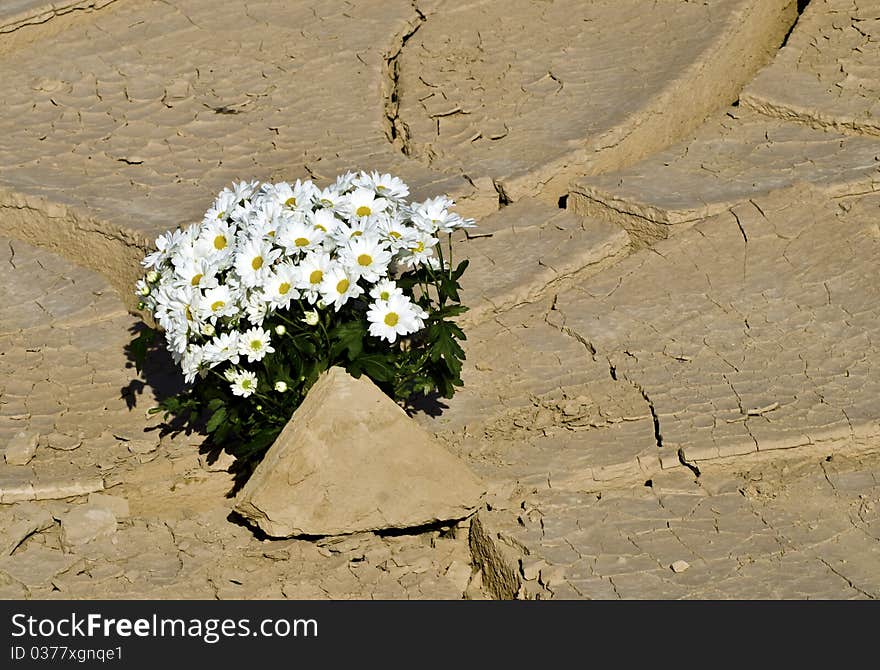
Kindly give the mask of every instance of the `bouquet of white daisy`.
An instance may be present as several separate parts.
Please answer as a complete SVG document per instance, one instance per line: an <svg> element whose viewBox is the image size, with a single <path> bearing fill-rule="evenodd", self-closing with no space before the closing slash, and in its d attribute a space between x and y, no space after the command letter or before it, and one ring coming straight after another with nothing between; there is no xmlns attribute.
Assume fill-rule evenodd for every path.
<svg viewBox="0 0 880 670"><path fill-rule="evenodd" d="M405 402L415 394L437 393L448 398L461 383L460 374L464 353L458 342L466 337L452 319L466 310L459 299L459 281L468 261L452 266L452 232L475 224L452 211L453 201L444 196L408 203L409 188L401 179L387 174L347 173L323 190L310 181L287 183L242 182L222 190L199 224L165 233L156 240L156 250L142 261L147 273L136 285L140 308L148 310L164 334L166 346L185 377L186 388L154 409L204 426L215 442L241 457L260 456L279 433L320 373L334 365L343 365L353 376L367 375L396 400ZM146 328L131 344L139 368L159 332Z"/></svg>

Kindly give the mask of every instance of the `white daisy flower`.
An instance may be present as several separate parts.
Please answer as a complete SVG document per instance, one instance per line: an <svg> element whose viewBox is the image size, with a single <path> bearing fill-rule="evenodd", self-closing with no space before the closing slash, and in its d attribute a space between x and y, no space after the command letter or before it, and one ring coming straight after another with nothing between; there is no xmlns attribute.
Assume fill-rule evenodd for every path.
<svg viewBox="0 0 880 670"><path fill-rule="evenodd" d="M257 239L251 239L244 243L235 255L234 267L244 286L249 287L261 285L271 271L271 265L281 254L280 249L273 249L270 243Z"/></svg>
<svg viewBox="0 0 880 670"><path fill-rule="evenodd" d="M307 254L298 266L298 277L296 287L302 291L302 295L310 304L314 304L319 298L321 284L325 274L329 272L334 263L328 253L316 251Z"/></svg>
<svg viewBox="0 0 880 670"><path fill-rule="evenodd" d="M266 195L267 198L281 205L291 207L296 207L296 201L292 186L287 182L283 181L272 184L268 183L262 184L262 190ZM287 205L288 201L291 204Z"/></svg>
<svg viewBox="0 0 880 670"><path fill-rule="evenodd" d="M362 278L371 283L375 282L381 277L387 275L388 265L393 255L383 247L377 236L371 235L365 235L351 239L341 251L341 259L344 265L351 271L355 278Z"/></svg>
<svg viewBox="0 0 880 670"><path fill-rule="evenodd" d="M195 313L201 321L209 321L213 324L220 317L234 315L238 309L237 302L239 296L237 291L227 284L222 284L208 289L200 296L196 295Z"/></svg>
<svg viewBox="0 0 880 670"><path fill-rule="evenodd" d="M388 205L388 201L384 198L376 198L376 192L370 189L362 188L357 188L350 194L347 206L347 213L349 217L363 218L377 215L383 212Z"/></svg>
<svg viewBox="0 0 880 670"><path fill-rule="evenodd" d="M367 312L367 318L369 322L369 333L374 336L386 340L391 343L395 342L398 336L410 334L419 330L424 326L423 317L424 312L411 302L405 295L392 295L389 300L378 300L371 304Z"/></svg>
<svg viewBox="0 0 880 670"><path fill-rule="evenodd" d="M189 329L187 325L174 322L170 328L166 329L165 336L169 349L176 363L180 363L189 345Z"/></svg>
<svg viewBox="0 0 880 670"><path fill-rule="evenodd" d="M406 225L405 221L396 216L394 217L383 217L377 222L376 230L381 240L388 243L392 252L396 252L409 246L411 242L414 242L418 234L416 231Z"/></svg>
<svg viewBox="0 0 880 670"><path fill-rule="evenodd" d="M317 189L309 179L304 182L297 180L293 186L286 182L281 182L274 185L274 188L268 188L266 191L268 197L279 204L288 209L294 209L305 210L311 207L317 194Z"/></svg>
<svg viewBox="0 0 880 670"><path fill-rule="evenodd" d="M232 330L232 331L220 334L215 337L203 347L203 359L211 368L228 360L233 364L238 364L240 357L239 347L240 335L239 331Z"/></svg>
<svg viewBox="0 0 880 670"><path fill-rule="evenodd" d="M316 192L316 204L325 210L333 212L342 212L347 208L348 202L348 197L339 189L334 185Z"/></svg>
<svg viewBox="0 0 880 670"><path fill-rule="evenodd" d="M196 345L190 345L184 353L180 362L181 367L186 383L192 383L200 372L204 369L205 365L203 348Z"/></svg>
<svg viewBox="0 0 880 670"><path fill-rule="evenodd" d="M231 189L225 189L220 193L231 193L234 199L234 202L240 203L249 199L257 190L259 186L259 181L254 180L250 182L241 181L233 184Z"/></svg>
<svg viewBox="0 0 880 670"><path fill-rule="evenodd" d="M265 224L266 214L261 202L253 199L246 200L234 210L232 217L233 221L238 223L242 230L247 231L249 238L257 237L255 230L261 227Z"/></svg>
<svg viewBox="0 0 880 670"><path fill-rule="evenodd" d="M321 297L328 306L332 304L336 312L351 298L355 298L363 294L363 288L358 285L356 278L340 265L336 265L324 274L324 278L320 286Z"/></svg>
<svg viewBox="0 0 880 670"><path fill-rule="evenodd" d="M149 268L156 268L166 261L174 251L180 241L185 235L184 230L179 229L167 232L161 235L156 239L154 244L156 251L147 255L142 262L142 265Z"/></svg>
<svg viewBox="0 0 880 670"><path fill-rule="evenodd" d="M276 351L271 345L271 337L270 332L259 327L255 327L243 332L239 338L239 353L243 356L247 357L248 362L254 362L262 360L266 354Z"/></svg>
<svg viewBox="0 0 880 670"><path fill-rule="evenodd" d="M403 296L403 291L393 280L384 279L376 283L371 289L369 295L375 300L382 300L386 301L390 300L391 296L396 295Z"/></svg>
<svg viewBox="0 0 880 670"><path fill-rule="evenodd" d="M404 265L411 267L422 264L427 263L433 255L433 248L439 241L439 239L429 235L421 234L416 236L412 243L412 246L406 248L406 253L400 258Z"/></svg>
<svg viewBox="0 0 880 670"><path fill-rule="evenodd" d="M248 231L248 237L252 239L259 238L271 242L275 239L279 228L283 226L289 216L289 212L285 211L278 203L267 199L260 203L255 209L250 220Z"/></svg>
<svg viewBox="0 0 880 670"><path fill-rule="evenodd" d="M299 297L299 292L294 288L297 282L298 274L297 267L288 261L275 266L274 272L268 276L264 284L264 295L273 309L289 307L291 301Z"/></svg>
<svg viewBox="0 0 880 670"><path fill-rule="evenodd" d="M184 258L174 266L174 274L172 282L178 285L204 289L216 286L218 282L215 276L218 269L214 262L206 258Z"/></svg>
<svg viewBox="0 0 880 670"><path fill-rule="evenodd" d="M456 222L454 227L457 229L472 228L476 227L476 220L472 218L463 218L457 215L459 220Z"/></svg>
<svg viewBox="0 0 880 670"><path fill-rule="evenodd" d="M217 221L221 221L225 222L231 217L233 212L238 205L239 199L236 193L228 189L224 189L217 197L212 205L205 214L203 220L203 224L208 224Z"/></svg>
<svg viewBox="0 0 880 670"><path fill-rule="evenodd" d="M401 200L409 194L409 188L402 180L387 173L381 175L377 172L373 171L370 175L362 171L360 176L354 180L354 185L360 187L372 189L382 197Z"/></svg>
<svg viewBox="0 0 880 670"><path fill-rule="evenodd" d="M325 237L329 235L333 235L341 222L330 209L318 209L308 214L308 222Z"/></svg>
<svg viewBox="0 0 880 670"><path fill-rule="evenodd" d="M236 228L224 219L220 220L215 219L202 224L194 247L196 258L209 258L219 263L224 262L234 250Z"/></svg>
<svg viewBox="0 0 880 670"><path fill-rule="evenodd" d="M236 375L231 382L231 390L234 395L244 397L248 397L256 392L258 384L255 373L245 370L241 370Z"/></svg>
<svg viewBox="0 0 880 670"><path fill-rule="evenodd" d="M278 235L277 243L284 247L288 254L304 253L320 245L326 233L301 217L297 219L288 219L280 229Z"/></svg>
<svg viewBox="0 0 880 670"><path fill-rule="evenodd" d="M411 217L414 224L423 231L429 233L439 232L448 233L459 227L470 227L464 225L464 220L457 214L448 211L454 205L454 201L444 196L439 196L434 198L430 198L421 203L413 203L411 207Z"/></svg>
<svg viewBox="0 0 880 670"><path fill-rule="evenodd" d="M443 270L449 270L449 263L444 259L441 263L441 260L437 257L432 255L427 257L424 262L429 267L434 271Z"/></svg>
<svg viewBox="0 0 880 670"><path fill-rule="evenodd" d="M349 171L338 176L333 186L338 192L342 193L348 191L352 186L354 181L358 176L354 173Z"/></svg>
<svg viewBox="0 0 880 670"><path fill-rule="evenodd" d="M188 323L194 321L198 311L197 302L200 297L199 292L191 286L174 286L169 283L161 283L150 297L155 298L156 306L154 312L155 318L166 331L182 327L185 331Z"/></svg>
<svg viewBox="0 0 880 670"><path fill-rule="evenodd" d="M348 221L338 221L337 225L332 234L336 246L344 246L349 240L371 234L377 234L377 219L370 216L369 218L355 219Z"/></svg>
<svg viewBox="0 0 880 670"><path fill-rule="evenodd" d="M243 305L247 320L252 324L257 325L261 325L268 314L270 301L262 290L258 288L249 291Z"/></svg>

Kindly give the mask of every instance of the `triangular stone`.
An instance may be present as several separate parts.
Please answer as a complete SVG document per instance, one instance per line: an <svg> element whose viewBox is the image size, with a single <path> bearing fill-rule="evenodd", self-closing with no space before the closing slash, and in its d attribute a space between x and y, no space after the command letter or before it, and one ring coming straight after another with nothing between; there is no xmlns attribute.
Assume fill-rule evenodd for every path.
<svg viewBox="0 0 880 670"><path fill-rule="evenodd" d="M343 368L333 367L320 377L236 498L235 510L271 537L340 535L363 531L410 528L443 521L458 520L472 513L486 489L474 474L365 376L355 380Z"/></svg>

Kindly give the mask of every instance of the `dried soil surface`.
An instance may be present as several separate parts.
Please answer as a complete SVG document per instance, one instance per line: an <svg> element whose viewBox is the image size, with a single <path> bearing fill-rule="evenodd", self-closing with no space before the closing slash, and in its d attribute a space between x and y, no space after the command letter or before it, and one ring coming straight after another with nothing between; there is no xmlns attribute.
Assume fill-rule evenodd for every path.
<svg viewBox="0 0 880 670"><path fill-rule="evenodd" d="M328 2L313 4L192 0L15 0L0 13L0 278L0 598L880 598L880 313L880 159L877 0L813 0L798 19L795 1L728 0L707 3L565 2ZM226 454L208 453L198 434L170 433L146 410L179 381L166 359L153 359L145 377L134 371L124 349L141 320L129 311L140 258L158 232L197 219L214 193L233 179L326 178L358 167L399 173L419 196L450 192L481 227L455 245L472 263L465 277L467 352L464 388L437 413L414 416L486 481L490 491L479 511L464 523L389 535L365 533L314 540L265 540L231 514L237 467Z"/></svg>

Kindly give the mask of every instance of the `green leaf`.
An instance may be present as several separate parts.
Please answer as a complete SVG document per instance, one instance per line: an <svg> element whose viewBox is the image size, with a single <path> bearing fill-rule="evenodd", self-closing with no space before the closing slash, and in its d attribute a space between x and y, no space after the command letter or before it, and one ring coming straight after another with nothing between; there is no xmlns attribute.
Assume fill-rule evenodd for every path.
<svg viewBox="0 0 880 670"><path fill-rule="evenodd" d="M227 439L234 425L230 422L223 422L219 427L213 434L214 441L218 444L224 443Z"/></svg>
<svg viewBox="0 0 880 670"><path fill-rule="evenodd" d="M338 359L344 351L348 360L352 361L360 355L363 349L363 339L365 335L365 325L362 320L356 320L342 323L334 328L329 332L329 336L333 342L330 349L330 355L331 359Z"/></svg>
<svg viewBox="0 0 880 670"><path fill-rule="evenodd" d="M227 413L225 406L216 410L206 424L206 428L207 432L212 433L216 431L226 419Z"/></svg>
<svg viewBox="0 0 880 670"><path fill-rule="evenodd" d="M377 355L363 355L353 361L351 367L359 371L362 371L373 380L377 382L386 382L391 381L394 377L394 369L389 363L386 356L375 354Z"/></svg>

